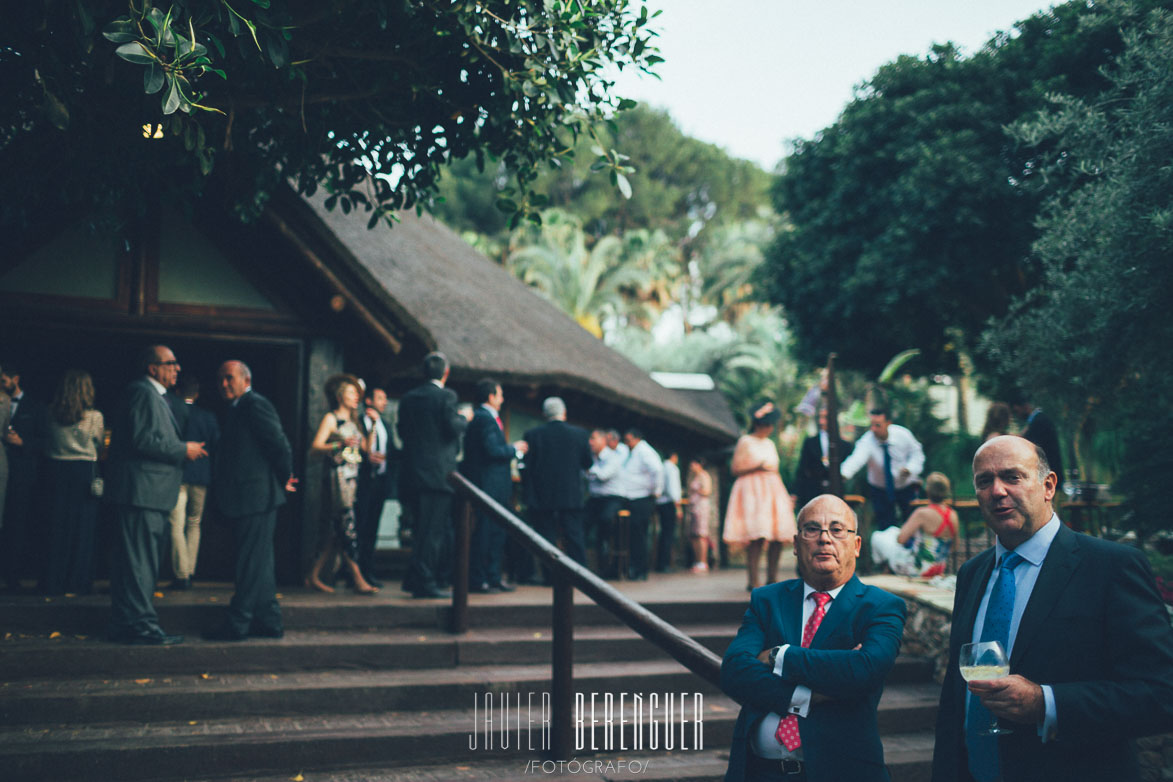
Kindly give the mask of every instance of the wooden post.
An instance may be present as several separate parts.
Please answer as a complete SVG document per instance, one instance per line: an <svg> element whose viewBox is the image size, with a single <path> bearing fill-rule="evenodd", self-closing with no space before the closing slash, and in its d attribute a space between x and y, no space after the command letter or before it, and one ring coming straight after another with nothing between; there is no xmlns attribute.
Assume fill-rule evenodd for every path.
<svg viewBox="0 0 1173 782"><path fill-rule="evenodd" d="M573 677L573 586L565 574L551 568L551 575L554 580L553 595L552 692L551 737L551 757L555 760L570 760L573 755L573 710L574 706Z"/></svg>
<svg viewBox="0 0 1173 782"><path fill-rule="evenodd" d="M462 499L461 508L457 515L454 542L456 557L453 574L452 613L450 631L455 634L467 633L468 623L469 567L470 563L471 534L474 521L474 507L470 500Z"/></svg>
<svg viewBox="0 0 1173 782"><path fill-rule="evenodd" d="M835 353L831 353L828 357L826 369L826 380L827 386L824 393L827 416L828 456L828 476L830 493L841 498L844 496L842 476L840 472L841 456L839 452L840 437L838 419L838 404L834 369Z"/></svg>

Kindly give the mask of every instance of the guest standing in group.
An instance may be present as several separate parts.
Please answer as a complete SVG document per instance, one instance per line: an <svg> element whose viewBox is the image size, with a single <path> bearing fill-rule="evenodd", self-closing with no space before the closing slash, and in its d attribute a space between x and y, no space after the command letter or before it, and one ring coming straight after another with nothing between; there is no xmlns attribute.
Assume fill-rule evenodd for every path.
<svg viewBox="0 0 1173 782"><path fill-rule="evenodd" d="M713 488L712 479L706 467L704 459L698 456L689 461L688 499L689 535L694 557L691 573L708 573L708 553L711 539L710 532L710 521L712 513L711 497Z"/></svg>
<svg viewBox="0 0 1173 782"><path fill-rule="evenodd" d="M794 540L796 528L792 501L779 473L779 455L771 437L782 415L772 402L766 402L752 412L751 432L738 438L730 468L736 479L731 489L723 536L726 543L747 547L748 590L761 586L760 563L763 549L767 549L766 584L777 581L780 556L784 546Z"/></svg>
<svg viewBox="0 0 1173 782"><path fill-rule="evenodd" d="M163 396L174 384L181 368L172 351L164 345L147 347L140 358L143 376L128 386L113 418L106 494L115 507L118 525L111 575L111 616L108 638L116 642L147 645L170 645L183 641L182 636L166 634L161 628L152 601L158 575L160 549L166 535L167 517L178 497L183 462L208 456L201 442L182 442L178 423Z"/></svg>
<svg viewBox="0 0 1173 782"><path fill-rule="evenodd" d="M209 456L185 463L178 501L170 516L172 547L172 566L174 578L170 588L174 590L190 590L195 573L201 537L201 524L212 473L211 461L219 440L220 432L216 417L209 411L195 404L200 394L200 384L194 376L186 376L178 385L179 395L186 409L183 416L184 438L204 442Z"/></svg>
<svg viewBox="0 0 1173 782"><path fill-rule="evenodd" d="M94 542L97 513L97 499L92 490L97 473L97 462L104 445L104 418L94 407L94 387L90 375L83 369L66 370L50 405L46 449L49 483L49 558L42 588L43 594L58 595L66 593L87 594L92 590Z"/></svg>
<svg viewBox="0 0 1173 782"><path fill-rule="evenodd" d="M335 407L323 417L311 446L311 452L325 459L325 491L323 495L324 512L320 526L319 554L307 579L307 585L324 592L333 592L333 586L322 581L323 571L332 580L334 558L340 554L357 594L372 594L379 591L366 581L358 564L358 542L354 509L356 500L357 482L363 450L369 450L371 435L364 444L357 422L357 412L362 396L357 379L349 375L335 375L326 382L325 391L327 401Z"/></svg>
<svg viewBox="0 0 1173 782"><path fill-rule="evenodd" d="M368 583L377 588L383 585L375 577L375 553L379 527L385 503L390 494L391 480L394 476L390 455L395 450L382 417L389 401L383 388L373 387L368 390L364 398L363 413L360 419L363 436L369 439L370 447L364 452L357 485L355 514L358 539L358 562L360 570Z"/></svg>
<svg viewBox="0 0 1173 782"><path fill-rule="evenodd" d="M269 400L252 389L251 369L241 361L231 360L222 364L218 372L220 395L229 404L221 450L213 464L216 505L232 525L237 547L233 596L224 623L217 629L204 634L210 640L241 641L250 636L283 638L283 622L276 594L274 539L277 509L286 502L286 493L295 491L296 481L292 474L292 451L274 406Z"/></svg>
<svg viewBox="0 0 1173 782"><path fill-rule="evenodd" d="M869 431L860 437L849 457L841 463L840 468L843 479L848 480L866 465L867 473L868 498L874 512L874 528L878 530L893 526L897 523L897 508L900 512L899 519L903 523L912 513L912 503L918 496L924 464L924 454L921 444L907 428L891 422L888 412L880 407L869 411Z"/></svg>
<svg viewBox="0 0 1173 782"><path fill-rule="evenodd" d="M9 591L21 591L20 579L30 568L30 563L35 563L38 573L42 561L41 550L34 544L36 527L35 520L36 492L45 442L46 410L44 403L26 390L22 380L22 370L19 364L6 359L0 375L0 388L10 399L10 419L7 426L0 434L6 453L8 472L3 528L0 532L0 560Z"/></svg>
<svg viewBox="0 0 1173 782"><path fill-rule="evenodd" d="M398 416L398 432L403 445L403 468L400 474L400 497L414 524L411 561L403 588L419 599L450 597L451 593L440 585L445 564L440 560L452 536L452 504L454 491L448 482L448 475L455 470L462 436L473 416L460 411L456 393L445 386L451 368L443 353L434 352L425 356L423 363L425 382L405 394L400 401Z"/></svg>
<svg viewBox="0 0 1173 782"><path fill-rule="evenodd" d="M547 397L542 404L542 413L547 422L525 433L526 452L525 492L531 526L554 545L561 536L565 554L581 565L586 565L583 521L585 501L584 475L594 462L586 429L566 423L567 413L565 402L560 397Z"/></svg>
<svg viewBox="0 0 1173 782"><path fill-rule="evenodd" d="M657 498L656 509L660 526L657 549L656 570L662 573L667 572L671 569L676 537L676 529L681 516L683 495L678 453L672 451L662 463L661 481Z"/></svg>
<svg viewBox="0 0 1173 782"><path fill-rule="evenodd" d="M655 500L662 467L661 459L653 447L646 441L638 428L630 427L624 432L624 442L628 449L618 476L617 492L625 498L624 508L629 512L629 528L628 545L630 557L628 578L632 580L646 580L648 571L648 532L650 519L655 510Z"/></svg>
<svg viewBox="0 0 1173 782"><path fill-rule="evenodd" d="M597 572L603 578L613 579L618 577L618 566L613 560L613 537L618 513L622 508L624 500L617 492L618 475L623 465L624 457L607 445L607 431L602 429L595 429L589 434L588 445L592 453L593 462L587 473L588 496L586 503L586 523L596 542Z"/></svg>

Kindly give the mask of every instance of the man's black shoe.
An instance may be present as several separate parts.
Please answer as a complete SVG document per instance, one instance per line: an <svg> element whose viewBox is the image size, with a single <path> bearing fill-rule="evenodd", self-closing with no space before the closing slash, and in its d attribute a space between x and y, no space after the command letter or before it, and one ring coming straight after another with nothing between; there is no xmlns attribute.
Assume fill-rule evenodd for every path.
<svg viewBox="0 0 1173 782"><path fill-rule="evenodd" d="M283 628L271 629L273 628L256 628L249 631L249 636L266 638L279 639L284 637L284 633Z"/></svg>
<svg viewBox="0 0 1173 782"><path fill-rule="evenodd" d="M436 598L451 598L452 594L450 591L432 587L434 588L417 591L412 593L412 597L417 599Z"/></svg>
<svg viewBox="0 0 1173 782"><path fill-rule="evenodd" d="M117 642L132 645L161 646L167 646L182 643L185 638L181 635L173 635L164 634L160 635L138 635L122 636L112 639Z"/></svg>
<svg viewBox="0 0 1173 782"><path fill-rule="evenodd" d="M507 592L505 593L516 591L514 586L503 581L491 585L490 589L499 592Z"/></svg>
<svg viewBox="0 0 1173 782"><path fill-rule="evenodd" d="M210 630L204 631L201 636L206 640L217 641L230 641L234 642L247 640L248 635L239 633L239 632L229 627L221 627Z"/></svg>
<svg viewBox="0 0 1173 782"><path fill-rule="evenodd" d="M192 584L190 576L185 578L177 578L172 581L169 587L170 590L175 591L186 591L192 589Z"/></svg>

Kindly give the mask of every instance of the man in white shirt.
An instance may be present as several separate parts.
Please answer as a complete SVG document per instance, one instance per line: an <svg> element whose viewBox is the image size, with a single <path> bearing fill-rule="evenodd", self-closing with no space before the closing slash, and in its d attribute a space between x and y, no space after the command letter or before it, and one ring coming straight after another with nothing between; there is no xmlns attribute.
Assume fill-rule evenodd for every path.
<svg viewBox="0 0 1173 782"><path fill-rule="evenodd" d="M364 400L364 415L359 419L364 435L368 435L374 428L375 434L371 442L370 453L363 453L363 460L357 482L355 515L358 550L358 564L364 578L372 587L383 587L382 582L375 578L374 558L379 524L386 500L390 492L393 475L388 459L389 451L394 447L389 441L389 434L382 416L386 410L388 399L384 389L372 386L366 393Z"/></svg>
<svg viewBox="0 0 1173 782"><path fill-rule="evenodd" d="M650 518L653 512L662 468L660 456L643 438L642 432L636 428L628 428L623 439L629 450L617 479L616 493L625 498L625 507L629 512L629 546L630 560L628 577L633 580L646 580L648 571L648 531Z"/></svg>
<svg viewBox="0 0 1173 782"><path fill-rule="evenodd" d="M624 499L618 495L615 484L625 457L607 445L608 436L606 430L596 429L591 432L588 443L593 455L593 462L587 473L588 483L588 496L586 509L588 529L593 531L596 543L598 574L604 578L618 578L617 564L612 561L612 538L617 514L623 507Z"/></svg>
<svg viewBox="0 0 1173 782"><path fill-rule="evenodd" d="M841 465L841 474L845 480L851 479L866 463L869 500L873 508L875 530L881 530L897 524L896 509L901 508L900 522L906 521L911 511L911 503L918 495L924 463L924 454L921 444L907 428L891 423L887 411L882 409L874 409L869 412L870 423L869 431L859 438L851 454Z"/></svg>
<svg viewBox="0 0 1173 782"><path fill-rule="evenodd" d="M656 572L667 572L671 569L673 549L678 522L681 516L682 488L680 471L678 465L679 457L676 452L671 452L663 462L656 507L660 528L657 547Z"/></svg>

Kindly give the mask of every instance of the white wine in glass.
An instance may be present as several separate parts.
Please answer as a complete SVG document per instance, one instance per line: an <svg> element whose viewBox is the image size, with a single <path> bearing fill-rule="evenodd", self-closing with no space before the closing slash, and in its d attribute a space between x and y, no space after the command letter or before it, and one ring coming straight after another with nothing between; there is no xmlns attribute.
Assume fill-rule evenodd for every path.
<svg viewBox="0 0 1173 782"><path fill-rule="evenodd" d="M964 644L961 648L959 658L959 667L962 678L967 682L971 681L996 679L1009 675L1009 663L1004 649L999 641ZM978 735L997 735L1013 733L1012 729L998 726L997 718L993 718L988 728Z"/></svg>

